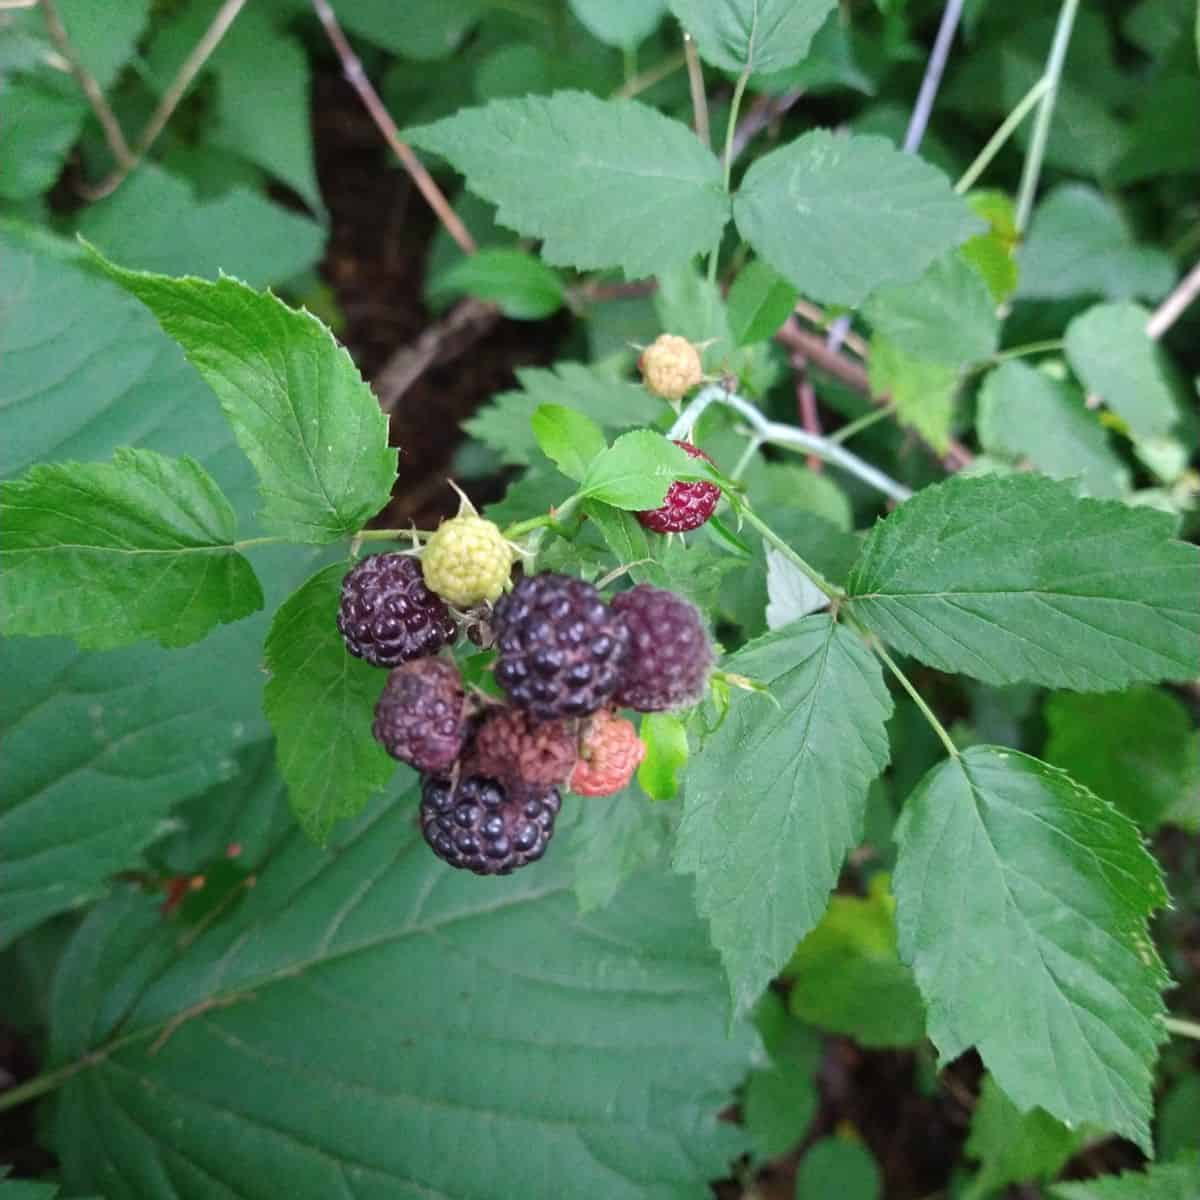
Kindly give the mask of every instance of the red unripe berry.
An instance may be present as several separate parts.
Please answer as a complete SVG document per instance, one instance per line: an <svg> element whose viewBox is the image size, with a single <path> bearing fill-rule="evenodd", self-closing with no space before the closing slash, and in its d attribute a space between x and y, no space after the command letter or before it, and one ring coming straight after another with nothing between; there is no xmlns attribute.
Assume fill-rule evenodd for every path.
<svg viewBox="0 0 1200 1200"><path fill-rule="evenodd" d="M636 517L644 527L658 533L686 532L696 529L711 518L720 499L720 489L714 484L703 481L677 481L672 483L660 508L637 512ZM688 442L676 440L675 444L692 457L713 461L708 454Z"/></svg>

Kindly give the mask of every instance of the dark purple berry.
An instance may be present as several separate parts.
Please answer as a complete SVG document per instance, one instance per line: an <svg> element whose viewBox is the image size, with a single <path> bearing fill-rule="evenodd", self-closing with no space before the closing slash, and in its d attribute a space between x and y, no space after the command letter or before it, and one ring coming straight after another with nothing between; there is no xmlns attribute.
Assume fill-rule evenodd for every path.
<svg viewBox="0 0 1200 1200"><path fill-rule="evenodd" d="M629 652L614 699L617 704L643 712L664 711L693 703L702 697L713 662L713 650L700 614L692 604L670 591L642 584L614 597L611 608L622 620L629 633Z"/></svg>
<svg viewBox="0 0 1200 1200"><path fill-rule="evenodd" d="M514 705L529 711L538 720L587 716L602 706L617 686L629 639L626 630L592 585L583 580L548 572L520 580L511 593L496 604L493 621L499 653L494 675Z"/></svg>
<svg viewBox="0 0 1200 1200"><path fill-rule="evenodd" d="M688 532L701 526L711 518L720 500L721 492L716 485L703 481L687 481L679 480L672 483L661 506L656 509L637 512L636 517L643 526L657 533ZM675 440L675 444L690 456L712 461L708 454L687 442Z"/></svg>
<svg viewBox="0 0 1200 1200"><path fill-rule="evenodd" d="M447 771L461 754L469 729L466 713L466 699L458 669L451 662L438 658L423 658L400 666L391 672L375 710L374 735L392 756L424 772Z"/></svg>
<svg viewBox="0 0 1200 1200"><path fill-rule="evenodd" d="M369 556L357 564L343 579L337 626L350 653L376 666L393 667L410 660L432 654L455 637L456 628L444 603L425 586L420 565L414 558L396 552Z"/></svg>
<svg viewBox="0 0 1200 1200"><path fill-rule="evenodd" d="M423 837L437 855L451 866L483 875L504 875L541 858L554 832L555 819L562 805L558 789L533 787L514 780L504 782L481 773L474 764L466 764L456 784L445 775L428 775L423 779L420 812Z"/></svg>

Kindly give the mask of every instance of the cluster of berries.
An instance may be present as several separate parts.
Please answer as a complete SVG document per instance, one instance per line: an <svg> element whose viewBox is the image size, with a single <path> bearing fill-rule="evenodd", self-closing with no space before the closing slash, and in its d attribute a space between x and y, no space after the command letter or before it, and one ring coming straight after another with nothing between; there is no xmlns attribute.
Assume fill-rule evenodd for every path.
<svg viewBox="0 0 1200 1200"><path fill-rule="evenodd" d="M613 711L620 706L651 713L692 703L702 696L712 664L712 648L698 611L670 591L639 585L606 603L591 583L551 572L522 578L492 608L488 618L497 651L495 676L509 703L469 695L455 663L436 653L455 639L459 625L444 598L477 605L501 592L512 564L495 553L495 539L479 527L490 524L472 516L472 549L456 558L445 548L465 541L454 529L438 543L443 531L464 519L461 515L439 528L420 559L397 553L372 555L355 566L344 579L337 623L350 653L391 670L376 710L373 733L390 754L422 772L421 826L427 843L446 863L482 874L505 874L542 856L553 833L563 786L585 797L612 794L627 785L646 751L633 724Z"/></svg>

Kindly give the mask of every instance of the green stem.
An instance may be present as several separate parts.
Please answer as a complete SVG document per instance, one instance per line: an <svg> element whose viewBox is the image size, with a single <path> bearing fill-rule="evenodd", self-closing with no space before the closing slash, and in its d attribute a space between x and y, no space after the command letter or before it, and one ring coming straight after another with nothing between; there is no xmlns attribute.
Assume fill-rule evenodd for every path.
<svg viewBox="0 0 1200 1200"><path fill-rule="evenodd" d="M622 49L624 82L627 86L637 75L637 58L636 47L632 45L627 45Z"/></svg>
<svg viewBox="0 0 1200 1200"><path fill-rule="evenodd" d="M577 493L565 500L552 511L510 525L502 531L504 537L509 540L514 540L533 531L546 528L555 529L568 516L580 502L582 497Z"/></svg>
<svg viewBox="0 0 1200 1200"><path fill-rule="evenodd" d="M750 66L748 65L739 76L735 86L727 123L723 159L723 186L728 196L730 192L733 157L733 145L740 108L750 76ZM715 283L721 240L719 234L710 256L708 270L708 280Z"/></svg>
<svg viewBox="0 0 1200 1200"><path fill-rule="evenodd" d="M872 647L916 705L942 742L952 758L957 758L960 753L949 734L912 683L890 656L878 639L872 636L869 640Z"/></svg>
<svg viewBox="0 0 1200 1200"><path fill-rule="evenodd" d="M747 468L754 455L762 446L762 441L758 436L753 436L748 441L738 461L730 475L731 480L740 481L742 474Z"/></svg>
<svg viewBox="0 0 1200 1200"><path fill-rule="evenodd" d="M895 410L894 404L889 403L881 407L876 408L855 419L832 434L828 436L828 440L835 443L843 443L863 430L892 415Z"/></svg>
<svg viewBox="0 0 1200 1200"><path fill-rule="evenodd" d="M613 92L613 98L631 98L650 88L683 67L687 61L684 51L679 51L625 81L622 86Z"/></svg>
<svg viewBox="0 0 1200 1200"><path fill-rule="evenodd" d="M1164 1024L1168 1031L1176 1035L1200 1041L1200 1023L1179 1018L1165 1017Z"/></svg>
<svg viewBox="0 0 1200 1200"><path fill-rule="evenodd" d="M750 508L742 508L741 516L760 533L764 539L779 551L831 600L845 599L845 592L822 575L804 559Z"/></svg>
<svg viewBox="0 0 1200 1200"><path fill-rule="evenodd" d="M356 535L354 540L358 542L389 541L395 541L410 539L414 536L420 540L427 540L434 535L432 531L409 529L387 529L383 530L362 530Z"/></svg>
<svg viewBox="0 0 1200 1200"><path fill-rule="evenodd" d="M994 365L1008 360L1045 352L1061 351L1066 343L1061 339L1045 339L1024 344L995 353L985 361L987 365Z"/></svg>
<svg viewBox="0 0 1200 1200"><path fill-rule="evenodd" d="M1079 0L1063 0L1044 75L1048 85L1038 109L1029 150L1025 163L1017 199L1015 223L1018 235L1025 233L1031 215L1047 144L1061 76L1078 6Z"/></svg>
<svg viewBox="0 0 1200 1200"><path fill-rule="evenodd" d="M1042 75L1009 114L964 173L955 186L955 192L960 195L966 193L988 167L1034 106L1042 99L1049 85L1047 77Z"/></svg>

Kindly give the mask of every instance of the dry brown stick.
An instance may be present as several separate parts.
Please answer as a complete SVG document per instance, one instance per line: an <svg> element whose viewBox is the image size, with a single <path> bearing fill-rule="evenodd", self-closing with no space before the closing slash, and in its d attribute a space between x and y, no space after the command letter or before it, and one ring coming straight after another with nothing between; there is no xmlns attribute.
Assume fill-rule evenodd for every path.
<svg viewBox="0 0 1200 1200"><path fill-rule="evenodd" d="M191 84L219 44L247 0L226 0L201 38L180 68L139 136L128 162L119 165L98 185L81 189L89 199L96 200L111 194L148 153L182 100Z"/></svg>
<svg viewBox="0 0 1200 1200"><path fill-rule="evenodd" d="M133 157L119 122L108 103L98 82L82 62L70 39L57 8L56 0L40 0L48 35L84 94L103 131L105 139L116 162L127 169L133 163Z"/></svg>
<svg viewBox="0 0 1200 1200"><path fill-rule="evenodd" d="M466 254L473 254L476 249L475 241L449 203L446 197L407 143L403 141L396 125L370 81L340 26L328 0L311 0L323 27L341 62L345 77L358 94L370 116L424 198L453 239Z"/></svg>
<svg viewBox="0 0 1200 1200"><path fill-rule="evenodd" d="M685 32L683 36L685 57L694 117L694 130L705 146L710 146L711 142L707 103L701 66L695 42L691 35Z"/></svg>

